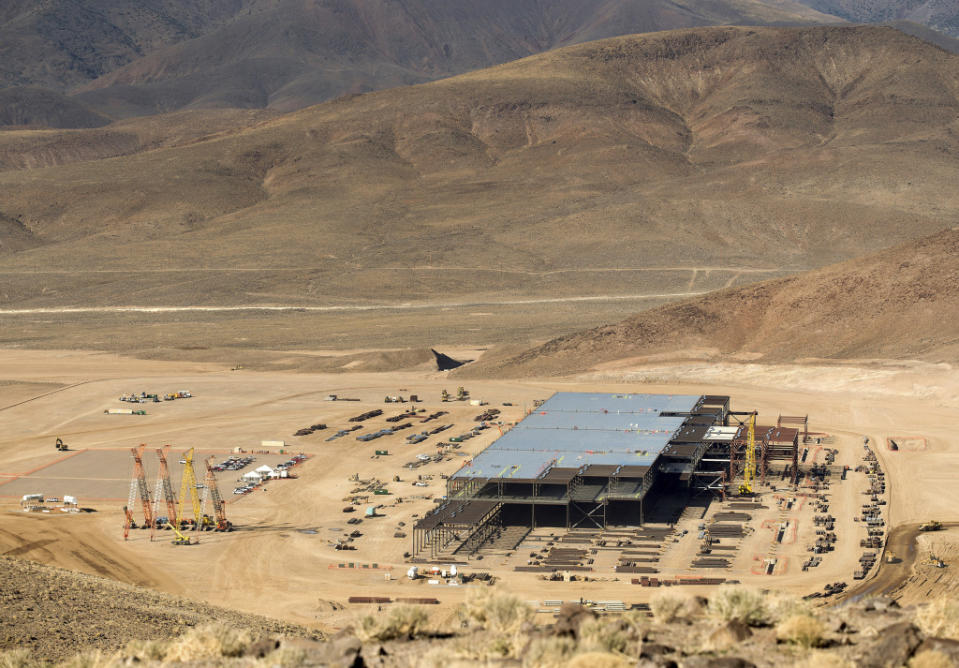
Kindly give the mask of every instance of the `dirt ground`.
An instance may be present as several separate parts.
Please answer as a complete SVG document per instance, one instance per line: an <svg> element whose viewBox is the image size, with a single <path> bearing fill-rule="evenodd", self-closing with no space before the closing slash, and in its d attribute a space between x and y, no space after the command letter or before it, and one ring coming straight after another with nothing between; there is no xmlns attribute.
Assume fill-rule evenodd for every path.
<svg viewBox="0 0 959 668"><path fill-rule="evenodd" d="M441 476L455 472L467 453L476 454L499 435L491 428L439 462L412 470L403 468L419 454L436 452L432 444L468 430L481 409L461 402L440 403L440 391L457 385L438 372L328 374L248 371L210 364L134 360L98 353L0 350L1 382L59 384L57 392L38 386L35 400L19 399L0 411L5 428L0 440L1 496L18 483L15 476L57 459L52 443L58 435L86 457L111 452L110 475L123 490L123 458L129 467L129 448L141 443L224 453L235 446L256 450L262 440L286 440L287 447L313 456L298 468L298 480L275 481L227 506L238 531L230 534L202 533L199 544L181 548L136 531L124 542L118 502L91 502L98 512L74 516L26 515L12 497L0 498L0 552L138 583L227 607L326 628L341 627L363 608L334 609L351 595L438 597L442 602L437 614L448 615L468 587L440 587L406 580L403 554L410 549L410 538L400 538L445 489ZM894 525L933 519L959 521L953 478L959 465L959 445L952 434L959 415L959 383L947 365L878 364L857 367L811 363L791 366L663 364L640 368L625 364L580 377L545 381L470 381L471 395L501 409L504 422L519 420L534 401L563 390L731 394L733 410L759 409L761 423L774 422L777 414L810 415L810 430L834 434L839 463L857 464L861 459L863 435L883 446L889 436L926 438L926 450L875 449L887 473L888 515ZM847 481L831 485L829 512L838 518L839 547L806 573L799 567L810 532L811 509L797 506L788 513L778 513L771 488L762 499L772 510L740 544L731 577L759 586L806 594L840 579L852 583L861 529L852 522L866 480L863 474L851 474ZM651 591L603 569L601 582L551 583L487 560L465 568L492 572L528 600L645 600ZM418 394L427 413L445 409L449 415L364 444L352 434L327 442L352 416L377 407L385 413L363 424L360 434L387 426L384 418L405 411L411 404L384 404L385 394ZM390 495L370 497L369 504L381 504L380 516L350 527L341 509L356 484L349 479L355 474L363 481L380 480ZM190 389L194 399L146 405L148 416L105 415L105 408L123 406L116 397L139 389L162 391ZM797 529L795 544L775 546L763 521L793 520ZM675 574L687 574L696 534L669 548ZM775 575L752 575L755 557L776 553L788 558ZM419 445L405 445L405 435L442 423L455 426ZM335 552L330 543L356 527L355 551ZM330 427L307 437L293 437L293 432L318 421ZM357 402L325 402L328 393L362 400ZM413 486L421 475L426 486Z"/></svg>

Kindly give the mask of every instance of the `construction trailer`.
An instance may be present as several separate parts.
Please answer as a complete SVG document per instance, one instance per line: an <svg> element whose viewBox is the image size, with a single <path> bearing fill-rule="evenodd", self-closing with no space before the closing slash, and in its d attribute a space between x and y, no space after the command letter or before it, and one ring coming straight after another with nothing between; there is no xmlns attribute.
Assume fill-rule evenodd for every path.
<svg viewBox="0 0 959 668"><path fill-rule="evenodd" d="M755 410L739 414L730 410L730 397L720 395L688 395L557 393L530 412L526 417L448 479L446 500L416 523L412 532L413 558L439 559L451 552L471 553L510 526L604 529L610 526L641 526L660 497L670 495L727 494L734 479L741 478L747 459L754 459L751 485L762 485L770 456L781 457L786 453L795 462L797 446L794 432L780 427L776 434L753 428L753 457L746 457L749 421L755 419ZM792 434L791 446L781 445Z"/></svg>

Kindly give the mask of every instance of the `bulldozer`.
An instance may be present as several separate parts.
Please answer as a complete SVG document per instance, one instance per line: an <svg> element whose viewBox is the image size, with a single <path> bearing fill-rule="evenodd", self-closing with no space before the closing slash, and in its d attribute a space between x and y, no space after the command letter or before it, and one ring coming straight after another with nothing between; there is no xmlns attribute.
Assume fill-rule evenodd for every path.
<svg viewBox="0 0 959 668"><path fill-rule="evenodd" d="M922 565L928 565L933 566L937 568L946 568L945 562L934 554L930 553L928 557L923 562L922 560Z"/></svg>
<svg viewBox="0 0 959 668"><path fill-rule="evenodd" d="M919 528L920 531L938 531L942 529L942 523L935 520L931 520L920 525Z"/></svg>

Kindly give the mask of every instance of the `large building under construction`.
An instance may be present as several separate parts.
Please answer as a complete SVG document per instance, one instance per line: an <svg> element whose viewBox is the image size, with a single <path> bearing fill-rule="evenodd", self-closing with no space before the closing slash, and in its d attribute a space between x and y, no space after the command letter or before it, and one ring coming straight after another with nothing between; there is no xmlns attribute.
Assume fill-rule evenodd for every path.
<svg viewBox="0 0 959 668"><path fill-rule="evenodd" d="M413 533L413 555L434 557L451 548L470 554L505 525L603 529L610 525L641 526L662 496L699 492L725 494L727 486L744 468L751 440L757 480L764 480L772 460L786 460L781 476L795 478L801 429L783 425L787 423L806 429L806 418L778 418L776 427L748 427L756 412L732 412L729 396L581 393L556 393L449 478L445 502L415 525Z"/></svg>

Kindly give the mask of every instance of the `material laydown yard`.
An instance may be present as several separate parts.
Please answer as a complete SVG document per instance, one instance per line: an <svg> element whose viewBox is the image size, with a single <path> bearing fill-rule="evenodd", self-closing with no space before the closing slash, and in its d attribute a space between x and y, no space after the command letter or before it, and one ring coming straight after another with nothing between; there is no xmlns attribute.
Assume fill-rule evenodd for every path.
<svg viewBox="0 0 959 668"><path fill-rule="evenodd" d="M350 616L337 608L351 596L435 597L446 607L462 600L464 587L434 586L405 578L410 528L446 490L444 478L500 435L496 424L445 453L441 461L404 467L476 425L474 417L487 409L462 402L440 403L440 392L460 384L436 373L336 374L255 373L208 364L146 362L93 354L5 351L0 356L8 383L0 387L4 433L0 438L0 470L8 482L0 484L0 552L58 564L133 581L137 563L146 584L221 605L303 623L339 626ZM788 412L810 414L810 430L832 434L838 465L861 464L863 435L876 445L903 434L926 439L926 450L875 449L887 476L887 516L897 523L929 519L956 520L957 493L949 483L959 464L953 432L959 413L958 386L943 367L922 368L935 397L913 397L907 379L920 372L903 366L877 372L794 366L761 373L750 367L731 365L723 379L707 384L699 371L674 367L646 368L644 382L629 382L636 368L606 369L603 381L477 381L467 384L472 396L502 411L496 421L518 421L534 403L558 390L730 394L736 409L758 409L761 417ZM801 569L817 530L808 496L786 506L778 497L793 498L782 480L772 479L755 514L729 504L713 503L705 519L687 515L677 522L678 542L664 541L657 566L662 577L721 577L808 595L835 581L850 582L859 559L862 527L852 521L864 500L865 474L850 472L847 480L831 479L828 513L836 517L837 547L816 567ZM298 480L275 482L228 505L228 515L239 530L228 534L201 533L199 545L178 548L166 539L150 542L147 532L134 532L123 542L121 501L86 502L85 498L124 498L132 468L129 448L145 442L153 448L170 443L174 454L193 446L201 456L240 447L252 452L268 439L285 440L287 452L302 452L312 457L297 468ZM612 571L621 554L599 549L588 582L546 582L541 574L514 571L538 546L533 538L516 553L470 561L462 570L491 572L528 600L647 600L650 589L629 584L637 575ZM60 490L33 489L55 479L71 479L81 503L99 512L77 516L27 515L16 506L22 486L51 495ZM146 416L103 415L125 389L162 386L190 387L195 399L163 404ZM721 537L717 547L729 549L729 568L695 568L701 522L736 522L743 511L751 515L743 538ZM19 381L58 383L63 389L28 401L5 401L3 387L14 391ZM52 443L57 436L82 453L16 480L15 475L44 466L57 458ZM355 437L409 421L413 426L366 443ZM79 542L95 543L98 557L69 561ZM455 426L410 445L406 436L448 423ZM418 394L422 404L384 404L383 396ZM230 500L236 471L219 473L220 486ZM356 549L341 552L332 547L354 530L361 534L348 543ZM385 421L414 407L426 410L399 423ZM298 438L293 432L319 422L329 427ZM348 419L375 408L384 412L358 424ZM362 428L329 442L330 435L355 424ZM449 413L424 424L422 418L442 409ZM324 401L329 393L362 401ZM771 575L763 574L769 558L777 558ZM809 463L824 454L811 447ZM378 506L375 517L365 517L368 506ZM355 499L354 513L341 512ZM619 552L646 552L633 546Z"/></svg>

